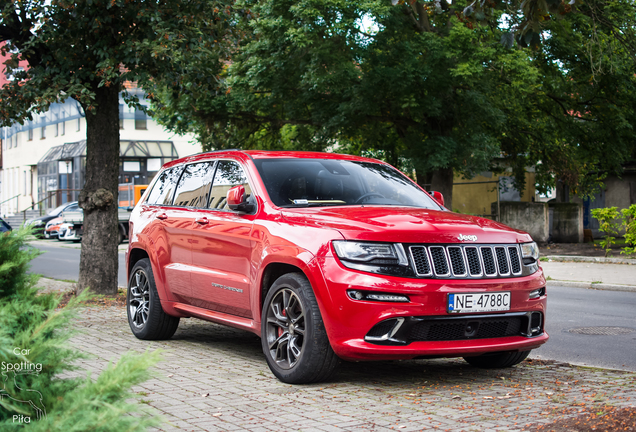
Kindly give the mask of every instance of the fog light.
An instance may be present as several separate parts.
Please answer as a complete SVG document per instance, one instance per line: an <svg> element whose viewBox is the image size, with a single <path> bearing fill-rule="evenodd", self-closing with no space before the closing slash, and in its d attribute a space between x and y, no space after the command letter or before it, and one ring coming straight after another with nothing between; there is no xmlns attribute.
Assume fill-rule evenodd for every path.
<svg viewBox="0 0 636 432"><path fill-rule="evenodd" d="M347 293L351 299L363 301L365 300L368 301L393 302L409 302L409 298L407 296L394 294L381 294L377 293L365 292L357 290L348 290Z"/></svg>
<svg viewBox="0 0 636 432"><path fill-rule="evenodd" d="M356 300L360 300L364 299L365 296L364 295L361 291L349 291L348 293L350 297Z"/></svg>
<svg viewBox="0 0 636 432"><path fill-rule="evenodd" d="M545 295L546 291L545 287L543 287L538 289L537 289L530 292L529 295L529 299L535 299Z"/></svg>

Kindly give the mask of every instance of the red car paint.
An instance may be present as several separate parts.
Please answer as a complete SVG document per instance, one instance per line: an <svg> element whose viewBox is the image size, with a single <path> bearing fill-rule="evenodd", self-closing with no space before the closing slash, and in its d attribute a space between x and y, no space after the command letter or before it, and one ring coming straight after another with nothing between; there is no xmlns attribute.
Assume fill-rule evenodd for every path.
<svg viewBox="0 0 636 432"><path fill-rule="evenodd" d="M348 268L337 255L332 242L338 240L398 243L406 245L466 245L457 236L477 236L476 245L513 245L532 242L528 234L487 219L453 213L443 208L431 209L400 206L369 205L287 208L276 206L270 197L256 165L262 159L315 159L385 164L379 161L346 155L303 152L223 151L196 155L167 163L163 169L204 161L229 160L238 162L247 176L257 209L253 214L169 205L148 205L147 200L152 189L151 185L130 216L130 242L126 257L129 276L136 261L147 256L150 261L162 307L168 315L183 317L195 317L248 330L260 336L262 304L268 285L267 272L268 266L284 264L303 273L313 288L332 348L339 357L351 360L374 359L403 359L425 356L445 357L468 356L501 351L529 351L548 341L542 317L538 334L460 340L414 341L404 344L387 345L370 342L364 338L375 325L386 319L404 317L462 317L468 314L451 314L446 309L447 295L452 293L509 291L511 298L509 313L521 312L525 313L540 312L545 318L546 302L545 290L538 298L530 299L529 292L545 287L546 281L536 261L533 272L519 277L493 278L430 278L380 274ZM407 295L410 301L396 303L352 299L346 290ZM237 190L231 190L227 201L237 202ZM493 314L477 312L476 316Z"/></svg>

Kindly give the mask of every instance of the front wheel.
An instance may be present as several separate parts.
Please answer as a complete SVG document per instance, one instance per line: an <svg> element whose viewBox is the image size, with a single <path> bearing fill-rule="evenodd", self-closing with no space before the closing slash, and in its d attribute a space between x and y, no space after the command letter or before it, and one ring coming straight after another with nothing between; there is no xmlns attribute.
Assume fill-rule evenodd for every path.
<svg viewBox="0 0 636 432"><path fill-rule="evenodd" d="M527 358L531 351L523 351L519 352L502 352L471 357L464 357L464 360L468 362L471 365L479 368L488 369L506 368L514 366L522 362Z"/></svg>
<svg viewBox="0 0 636 432"><path fill-rule="evenodd" d="M150 262L146 257L137 262L133 268L129 281L127 296L127 314L130 327L133 333L138 339L147 340L161 340L168 339L173 336L177 329L180 319L166 314L163 310L158 296Z"/></svg>
<svg viewBox="0 0 636 432"><path fill-rule="evenodd" d="M334 373L339 363L339 359L331 348L312 287L304 275L299 273L291 273L282 276L275 281L266 296L262 313L261 331L262 329L262 346L268 365L276 377L283 382L291 384L302 384L326 380Z"/></svg>

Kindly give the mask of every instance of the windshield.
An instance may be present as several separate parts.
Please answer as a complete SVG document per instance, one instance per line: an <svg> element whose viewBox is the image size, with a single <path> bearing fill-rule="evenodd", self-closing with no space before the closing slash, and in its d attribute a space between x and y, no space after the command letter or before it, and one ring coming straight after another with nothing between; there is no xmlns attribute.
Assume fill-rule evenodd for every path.
<svg viewBox="0 0 636 432"><path fill-rule="evenodd" d="M73 203L69 204L70 203L65 203L48 212L48 215L55 216L59 215L60 213L66 209L67 211L71 211L80 207L78 205L77 203Z"/></svg>
<svg viewBox="0 0 636 432"><path fill-rule="evenodd" d="M258 159L254 161L270 197L274 204L280 207L305 207L312 206L353 205L408 206L439 210L440 206L410 180L390 166L375 163L320 159Z"/></svg>

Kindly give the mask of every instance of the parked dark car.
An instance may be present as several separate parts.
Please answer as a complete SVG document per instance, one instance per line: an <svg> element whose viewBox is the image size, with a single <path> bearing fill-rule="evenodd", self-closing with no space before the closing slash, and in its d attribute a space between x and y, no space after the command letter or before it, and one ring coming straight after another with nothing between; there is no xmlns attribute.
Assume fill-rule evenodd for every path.
<svg viewBox="0 0 636 432"><path fill-rule="evenodd" d="M51 220L59 216L62 212L67 211L77 211L79 208L78 202L74 201L63 204L54 209L49 211L46 215L36 218L27 220L25 223L26 226L31 226L34 228L33 233L36 237L42 238L44 235L44 230L47 223Z"/></svg>
<svg viewBox="0 0 636 432"><path fill-rule="evenodd" d="M0 219L0 233L7 232L12 230L11 226L7 223L1 218Z"/></svg>

